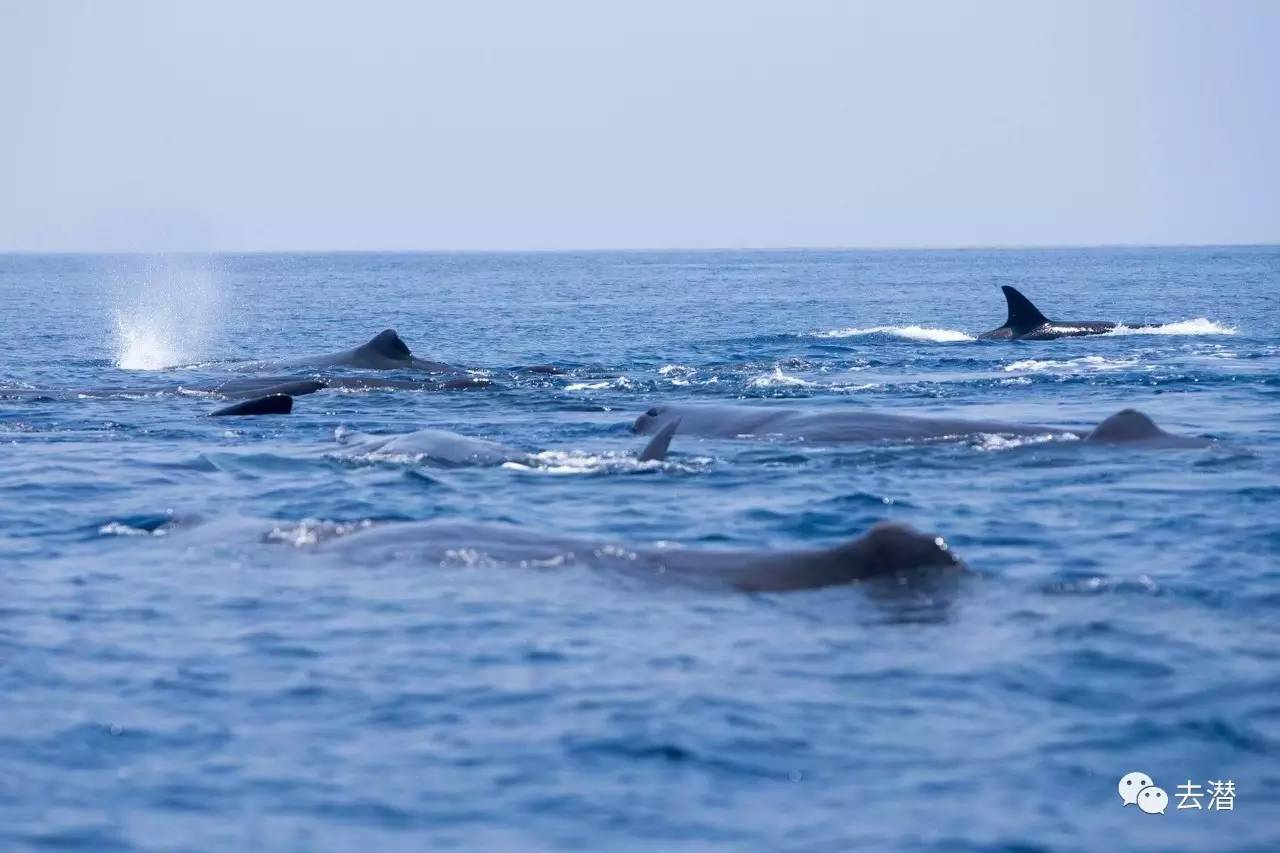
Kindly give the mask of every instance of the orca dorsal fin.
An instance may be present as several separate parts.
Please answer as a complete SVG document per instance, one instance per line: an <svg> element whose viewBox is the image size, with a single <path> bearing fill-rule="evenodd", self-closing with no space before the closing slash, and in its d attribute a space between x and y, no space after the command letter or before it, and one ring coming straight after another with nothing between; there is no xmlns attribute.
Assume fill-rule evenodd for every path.
<svg viewBox="0 0 1280 853"><path fill-rule="evenodd" d="M676 419L661 429L648 443L638 456L639 461L661 461L665 460L670 443L680 424L680 420Z"/></svg>
<svg viewBox="0 0 1280 853"><path fill-rule="evenodd" d="M1048 319L1034 306L1032 302L1012 286L1004 285L1002 289L1008 305L1008 314L1005 326L1016 332L1026 331L1049 323Z"/></svg>
<svg viewBox="0 0 1280 853"><path fill-rule="evenodd" d="M405 360L411 357L411 351L394 329L386 329L375 336L367 343L361 349L370 351L388 359L397 360Z"/></svg>

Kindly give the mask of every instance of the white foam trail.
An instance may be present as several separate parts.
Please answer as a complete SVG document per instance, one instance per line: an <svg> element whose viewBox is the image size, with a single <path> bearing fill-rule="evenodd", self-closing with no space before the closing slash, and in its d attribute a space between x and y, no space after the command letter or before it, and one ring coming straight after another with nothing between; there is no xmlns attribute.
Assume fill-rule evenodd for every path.
<svg viewBox="0 0 1280 853"><path fill-rule="evenodd" d="M1145 328L1132 328L1121 325L1106 334L1113 335L1233 335L1238 334L1236 328L1217 323L1206 318L1202 317Z"/></svg>
<svg viewBox="0 0 1280 853"><path fill-rule="evenodd" d="M1025 436L1004 436L996 434L979 434L975 448L984 451L996 451L1051 442L1072 441L1080 440L1078 435L1065 433L1047 433L1039 435Z"/></svg>
<svg viewBox="0 0 1280 853"><path fill-rule="evenodd" d="M1005 372L1042 372L1060 370L1074 372L1089 370L1098 371L1117 370L1137 365L1136 359L1114 360L1095 355L1066 360L1046 360L1026 359L1013 362L1002 367Z"/></svg>
<svg viewBox="0 0 1280 853"><path fill-rule="evenodd" d="M131 370L157 370L201 360L221 317L221 293L208 269L180 268L162 262L123 283L121 290L129 290L127 297L122 291L115 301L115 362L119 368Z"/></svg>
<svg viewBox="0 0 1280 853"><path fill-rule="evenodd" d="M671 472L696 472L708 467L712 460L704 457L694 457L681 460L639 460L629 452L619 453L608 452L596 454L568 451L547 450L529 455L527 462L511 461L503 463L501 467L509 470L528 471L556 475L588 475L602 473L627 473L660 470Z"/></svg>
<svg viewBox="0 0 1280 853"><path fill-rule="evenodd" d="M566 386L565 391L572 391L602 390L612 388L622 390L627 390L633 388L634 384L631 380L624 376L620 376L612 379L593 382L584 382L572 383Z"/></svg>
<svg viewBox="0 0 1280 853"><path fill-rule="evenodd" d="M849 328L809 333L811 337L824 338L842 338L880 334L910 340L944 343L976 340L973 336L957 330L933 328L914 325L907 326L887 326L864 328Z"/></svg>

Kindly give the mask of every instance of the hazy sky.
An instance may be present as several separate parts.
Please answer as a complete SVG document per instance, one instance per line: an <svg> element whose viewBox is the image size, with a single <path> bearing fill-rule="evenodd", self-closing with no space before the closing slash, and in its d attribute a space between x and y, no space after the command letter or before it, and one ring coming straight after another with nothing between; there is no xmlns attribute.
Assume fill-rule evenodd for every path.
<svg viewBox="0 0 1280 853"><path fill-rule="evenodd" d="M800 1L486 2L76 2L0 0L0 250L538 249L628 247L927 246L1045 244L1280 242L1280 2L806 2Z"/></svg>

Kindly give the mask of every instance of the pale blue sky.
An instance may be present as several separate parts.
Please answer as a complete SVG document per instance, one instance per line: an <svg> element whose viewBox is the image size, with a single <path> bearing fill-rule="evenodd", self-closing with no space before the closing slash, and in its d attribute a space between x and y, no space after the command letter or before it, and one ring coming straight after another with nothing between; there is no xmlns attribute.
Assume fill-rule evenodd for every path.
<svg viewBox="0 0 1280 853"><path fill-rule="evenodd" d="M1280 3L1274 2L720 2L234 2L0 2L0 250L536 249L638 247L917 246L1280 242Z"/></svg>

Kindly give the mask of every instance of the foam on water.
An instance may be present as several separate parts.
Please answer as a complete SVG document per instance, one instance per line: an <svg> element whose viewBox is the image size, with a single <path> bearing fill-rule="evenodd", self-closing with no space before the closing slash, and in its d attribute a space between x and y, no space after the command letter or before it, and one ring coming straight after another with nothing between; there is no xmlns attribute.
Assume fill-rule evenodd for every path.
<svg viewBox="0 0 1280 853"><path fill-rule="evenodd" d="M788 387L815 387L820 384L784 373L780 367L775 367L771 373L763 374L751 378L747 383L748 387L757 388Z"/></svg>
<svg viewBox="0 0 1280 853"><path fill-rule="evenodd" d="M933 328L916 325L884 326L865 328L847 328L809 333L811 337L822 338L844 338L873 335L883 335L907 340L945 343L977 340L974 336L958 330Z"/></svg>
<svg viewBox="0 0 1280 853"><path fill-rule="evenodd" d="M565 391L576 391L597 390L616 389L623 390L632 388L634 383L624 375L611 379L589 382L583 382L571 383L565 387Z"/></svg>
<svg viewBox="0 0 1280 853"><path fill-rule="evenodd" d="M1134 328L1120 325L1106 334L1115 336L1122 335L1236 335L1237 329L1202 317L1155 326Z"/></svg>
<svg viewBox="0 0 1280 853"><path fill-rule="evenodd" d="M503 463L501 467L509 470L530 471L559 475L586 475L608 473L626 473L650 471L689 471L698 470L705 465L706 460L694 460L684 463L676 463L664 460L640 460L629 453L604 453L596 454L570 451L548 450L528 455L528 462L510 461Z"/></svg>
<svg viewBox="0 0 1280 853"><path fill-rule="evenodd" d="M1002 369L1006 372L1064 372L1109 371L1132 367L1138 363L1136 359L1109 359L1102 356L1093 355L1065 360L1048 360L1026 359L1016 361L1006 365Z"/></svg>

